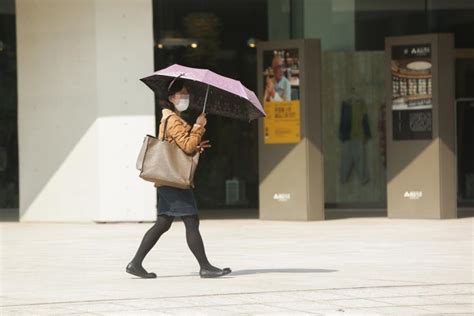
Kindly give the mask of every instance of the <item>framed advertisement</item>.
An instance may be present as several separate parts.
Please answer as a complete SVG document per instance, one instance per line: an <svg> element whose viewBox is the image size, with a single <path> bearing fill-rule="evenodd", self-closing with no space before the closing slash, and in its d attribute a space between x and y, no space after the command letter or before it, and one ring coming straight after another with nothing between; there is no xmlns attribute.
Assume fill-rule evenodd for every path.
<svg viewBox="0 0 474 316"><path fill-rule="evenodd" d="M263 80L264 84L263 99L264 109L267 114L264 120L264 144L284 144L299 143L301 139L300 112L300 95L299 62L298 49L280 49L278 50L267 50L263 51Z"/></svg>
<svg viewBox="0 0 474 316"><path fill-rule="evenodd" d="M392 118L393 140L413 140L432 139L432 75L431 44L418 44L416 45L404 45L392 46L391 59L392 89Z"/></svg>

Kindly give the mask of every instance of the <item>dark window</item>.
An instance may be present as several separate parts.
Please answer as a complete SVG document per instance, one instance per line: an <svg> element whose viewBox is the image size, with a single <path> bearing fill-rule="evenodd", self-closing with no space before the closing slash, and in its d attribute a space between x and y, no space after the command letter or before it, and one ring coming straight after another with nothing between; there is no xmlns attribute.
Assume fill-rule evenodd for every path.
<svg viewBox="0 0 474 316"><path fill-rule="evenodd" d="M209 0L205 1L183 0L153 0L155 51L155 68L160 69L176 63L192 67L207 68L220 74L239 80L251 90L257 91L256 70L256 50L248 44L253 40L267 40L267 0ZM258 147L257 122L248 123L209 115L205 139L209 139L213 147L204 154L195 176L196 187L195 192L200 208L220 208L233 207L258 208ZM157 104L156 112L157 126L161 117L161 110ZM187 116L190 121L194 120L198 113L191 113Z"/></svg>
<svg viewBox="0 0 474 316"><path fill-rule="evenodd" d="M16 33L14 5L14 0L4 0L0 5L0 114L0 218L3 220L11 219L16 220L18 216L19 199L18 172L18 149L17 116L17 88Z"/></svg>
<svg viewBox="0 0 474 316"><path fill-rule="evenodd" d="M355 4L356 46L356 50L383 50L385 37L433 33L454 33L455 37L455 48L474 48L474 5L472 1L468 0L454 3L448 0L415 0L406 2L392 1L386 1L382 2L375 0L356 0ZM370 5L375 4L375 9Z"/></svg>

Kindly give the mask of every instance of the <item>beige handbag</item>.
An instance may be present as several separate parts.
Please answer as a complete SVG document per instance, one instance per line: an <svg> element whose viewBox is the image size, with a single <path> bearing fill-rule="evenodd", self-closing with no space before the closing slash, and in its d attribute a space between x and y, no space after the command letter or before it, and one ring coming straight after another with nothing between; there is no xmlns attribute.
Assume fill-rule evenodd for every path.
<svg viewBox="0 0 474 316"><path fill-rule="evenodd" d="M141 171L139 175L144 180L163 185L186 189L194 186L193 180L195 171L198 164L200 154L198 152L193 156L187 154L175 143L171 143L165 140L166 129L169 116L165 121L163 136L162 140L150 135L146 135L143 142L136 164L136 168Z"/></svg>

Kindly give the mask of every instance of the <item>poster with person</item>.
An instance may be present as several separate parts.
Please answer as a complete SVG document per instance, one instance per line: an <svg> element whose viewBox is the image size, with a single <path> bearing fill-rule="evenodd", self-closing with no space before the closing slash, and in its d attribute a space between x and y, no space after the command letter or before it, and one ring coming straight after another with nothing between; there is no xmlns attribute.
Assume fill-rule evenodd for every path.
<svg viewBox="0 0 474 316"><path fill-rule="evenodd" d="M264 81L264 98L263 102L265 111L267 115L264 121L264 144L278 144L299 143L301 138L300 131L300 101L299 66L298 49L284 49L282 50L269 50L263 52L263 59L264 67L263 71Z"/></svg>

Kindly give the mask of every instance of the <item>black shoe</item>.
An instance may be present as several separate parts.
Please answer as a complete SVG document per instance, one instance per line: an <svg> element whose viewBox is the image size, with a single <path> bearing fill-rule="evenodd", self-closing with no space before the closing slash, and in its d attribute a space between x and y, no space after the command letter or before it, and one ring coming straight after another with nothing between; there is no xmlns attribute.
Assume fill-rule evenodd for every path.
<svg viewBox="0 0 474 316"><path fill-rule="evenodd" d="M223 276L228 274L232 272L230 268L225 268L221 270L220 269L215 271L214 270L210 270L203 268L201 268L199 274L201 278L214 278Z"/></svg>
<svg viewBox="0 0 474 316"><path fill-rule="evenodd" d="M127 266L126 268L126 272L136 276L138 276L142 278L155 278L157 277L155 273L151 272L152 273L149 273L142 267L132 263L131 261Z"/></svg>

